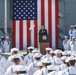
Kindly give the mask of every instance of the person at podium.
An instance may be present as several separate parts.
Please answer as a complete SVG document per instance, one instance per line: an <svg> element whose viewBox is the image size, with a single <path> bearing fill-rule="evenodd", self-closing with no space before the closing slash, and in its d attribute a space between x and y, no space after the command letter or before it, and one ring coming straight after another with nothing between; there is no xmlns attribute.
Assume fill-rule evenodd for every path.
<svg viewBox="0 0 76 75"><path fill-rule="evenodd" d="M40 28L39 34L47 34L47 30L45 29L44 25L41 25L41 30Z"/></svg>

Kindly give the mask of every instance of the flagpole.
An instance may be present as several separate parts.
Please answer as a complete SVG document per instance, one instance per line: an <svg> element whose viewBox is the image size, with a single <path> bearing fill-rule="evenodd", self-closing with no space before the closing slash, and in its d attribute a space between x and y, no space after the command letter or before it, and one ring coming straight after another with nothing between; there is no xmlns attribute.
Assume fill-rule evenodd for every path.
<svg viewBox="0 0 76 75"><path fill-rule="evenodd" d="M4 0L4 13L5 11L4 16L5 14L4 23L4 31L6 36L7 34L7 0Z"/></svg>

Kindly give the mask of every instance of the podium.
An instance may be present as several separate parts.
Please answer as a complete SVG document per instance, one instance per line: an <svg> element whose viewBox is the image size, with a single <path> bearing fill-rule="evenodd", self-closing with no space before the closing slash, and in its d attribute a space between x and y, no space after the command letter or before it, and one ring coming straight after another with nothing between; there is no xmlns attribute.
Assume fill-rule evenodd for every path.
<svg viewBox="0 0 76 75"><path fill-rule="evenodd" d="M45 34L39 34L39 48L40 52L44 55L46 52L45 48L49 47L50 37L48 34L43 35Z"/></svg>

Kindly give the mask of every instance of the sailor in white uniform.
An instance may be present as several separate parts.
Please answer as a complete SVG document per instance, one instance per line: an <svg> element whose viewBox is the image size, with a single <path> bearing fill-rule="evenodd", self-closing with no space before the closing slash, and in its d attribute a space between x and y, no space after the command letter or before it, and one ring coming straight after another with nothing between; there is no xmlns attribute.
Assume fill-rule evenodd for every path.
<svg viewBox="0 0 76 75"><path fill-rule="evenodd" d="M3 65L1 66L5 69L3 70L5 73L6 68L5 70L6 64L6 58L0 54L0 63Z"/></svg>
<svg viewBox="0 0 76 75"><path fill-rule="evenodd" d="M75 35L74 37L73 35L72 40L70 43L71 51L75 51L76 49L76 44Z"/></svg>
<svg viewBox="0 0 76 75"><path fill-rule="evenodd" d="M35 60L30 64L29 65L27 68L27 72L29 75L33 75L38 69L38 64L41 60L42 54L40 53L36 53L35 52L34 57Z"/></svg>
<svg viewBox="0 0 76 75"><path fill-rule="evenodd" d="M0 75L3 74L4 75L6 70L5 69L5 68L1 62L0 63L0 72L1 74Z"/></svg>
<svg viewBox="0 0 76 75"><path fill-rule="evenodd" d="M54 51L52 49L50 52L50 57L53 58L54 56Z"/></svg>
<svg viewBox="0 0 76 75"><path fill-rule="evenodd" d="M41 70L43 66L42 67L42 62L39 62L38 65L38 70L32 75L42 75L42 74Z"/></svg>
<svg viewBox="0 0 76 75"><path fill-rule="evenodd" d="M68 36L64 36L64 39L62 44L64 49L65 50L69 50L70 46L69 48Z"/></svg>
<svg viewBox="0 0 76 75"><path fill-rule="evenodd" d="M20 56L16 55L13 55L13 57L12 61L14 64L9 67L6 71L5 75L20 75L16 72L18 68L20 65L21 67L20 62Z"/></svg>
<svg viewBox="0 0 76 75"><path fill-rule="evenodd" d="M28 53L24 58L24 65L29 66L29 64L33 62L33 55L32 51L34 50L34 47L30 46L29 48L28 46Z"/></svg>
<svg viewBox="0 0 76 75"><path fill-rule="evenodd" d="M42 57L43 59L46 58L50 58L50 51L53 51L53 49L48 47L44 50L46 50L46 54Z"/></svg>
<svg viewBox="0 0 76 75"><path fill-rule="evenodd" d="M50 58L46 58L42 60L43 69L42 67L41 71L42 75L47 75L48 73L48 68L47 67L51 65L51 61Z"/></svg>
<svg viewBox="0 0 76 75"><path fill-rule="evenodd" d="M51 63L54 64L54 51L50 51L50 55Z"/></svg>
<svg viewBox="0 0 76 75"><path fill-rule="evenodd" d="M11 51L11 56L8 57L6 64L6 70L9 66L13 65L12 59L14 55L17 55L19 51L20 50L16 48L12 48ZM20 58L20 60L21 62L19 63L23 65L23 61L21 57Z"/></svg>
<svg viewBox="0 0 76 75"><path fill-rule="evenodd" d="M72 33L73 36L74 26L72 24L70 27L69 34L70 38Z"/></svg>
<svg viewBox="0 0 76 75"><path fill-rule="evenodd" d="M48 71L48 74L46 75L59 75L57 74L59 71L55 65L51 65L47 67Z"/></svg>
<svg viewBox="0 0 76 75"><path fill-rule="evenodd" d="M9 52L10 50L10 39L11 38L7 37L6 38L3 45L5 52Z"/></svg>
<svg viewBox="0 0 76 75"><path fill-rule="evenodd" d="M55 52L54 60L54 64L57 65L61 65L62 64L62 60L61 57L62 51L58 49L56 50L55 50L54 54Z"/></svg>
<svg viewBox="0 0 76 75"><path fill-rule="evenodd" d="M76 25L74 25L73 37L74 35L76 38Z"/></svg>
<svg viewBox="0 0 76 75"><path fill-rule="evenodd" d="M76 58L74 57L70 57L68 58L68 62L70 66L71 67L69 67L60 73L59 75L65 75L63 74L68 75L76 75L76 69L75 62Z"/></svg>
<svg viewBox="0 0 76 75"><path fill-rule="evenodd" d="M45 57L48 58L50 57L50 51L54 51L53 50L52 48L46 48L46 53Z"/></svg>
<svg viewBox="0 0 76 75"><path fill-rule="evenodd" d="M73 34L69 35L71 36L68 41L70 49L68 50L71 50L70 43L72 40Z"/></svg>
<svg viewBox="0 0 76 75"><path fill-rule="evenodd" d="M65 61L67 58L68 57L64 56L60 58L62 58L62 63L59 67L59 70L63 70L67 68L68 67Z"/></svg>

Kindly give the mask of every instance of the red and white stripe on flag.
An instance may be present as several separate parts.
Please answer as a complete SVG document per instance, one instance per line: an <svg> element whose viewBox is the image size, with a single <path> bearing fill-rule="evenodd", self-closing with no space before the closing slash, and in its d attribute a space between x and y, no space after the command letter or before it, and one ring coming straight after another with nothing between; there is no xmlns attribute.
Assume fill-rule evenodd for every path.
<svg viewBox="0 0 76 75"><path fill-rule="evenodd" d="M58 10L59 6L58 8L59 4L58 6L58 0L37 0L37 20L16 20L18 21L14 20L12 22L12 47L16 47L20 49L20 50L25 49L29 46L32 46L37 47L38 45L38 40L37 42L38 36L38 35L41 25L45 25L46 30L47 28L48 33L50 36L50 41L51 39L50 43L50 47L55 48L59 47L58 46L58 38L59 40L58 35L58 26L57 28L58 22L58 13L59 11ZM29 30L30 26L31 25L35 25L34 30L31 31Z"/></svg>

